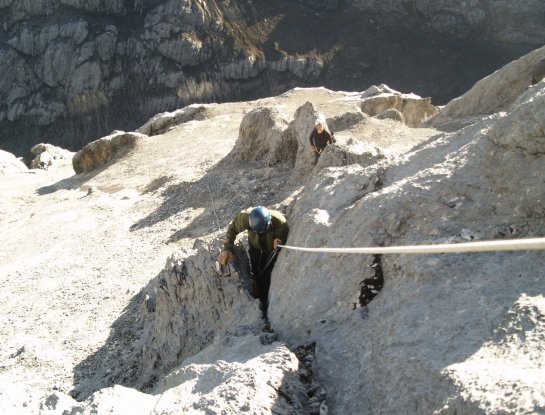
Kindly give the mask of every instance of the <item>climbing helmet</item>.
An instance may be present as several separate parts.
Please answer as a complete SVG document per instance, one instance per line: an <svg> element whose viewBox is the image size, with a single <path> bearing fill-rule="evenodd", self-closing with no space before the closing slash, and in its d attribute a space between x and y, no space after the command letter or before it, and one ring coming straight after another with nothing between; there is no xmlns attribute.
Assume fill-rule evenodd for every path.
<svg viewBox="0 0 545 415"><path fill-rule="evenodd" d="M249 222L250 228L257 233L262 233L266 232L271 222L271 216L270 211L266 208L262 206L254 207L250 213Z"/></svg>

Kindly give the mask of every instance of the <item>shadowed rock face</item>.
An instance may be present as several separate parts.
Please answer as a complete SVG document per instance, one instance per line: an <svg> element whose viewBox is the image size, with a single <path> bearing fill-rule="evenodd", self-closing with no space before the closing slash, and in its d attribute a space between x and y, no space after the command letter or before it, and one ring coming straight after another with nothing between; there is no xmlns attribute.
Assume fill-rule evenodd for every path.
<svg viewBox="0 0 545 415"><path fill-rule="evenodd" d="M274 331L294 344L316 342L316 370L327 389L336 391L329 396L335 413L472 413L501 412L507 396L512 396L509 412L524 413L542 409L543 389L541 381L527 373L543 373L543 322L545 285L540 275L545 262L543 251L496 252L455 255L340 255L282 250L272 276L269 316ZM488 79L490 96L480 95L482 106L501 98L503 111L481 116L457 132L440 134L416 146L400 158L376 158L370 162L328 168L325 157L334 147L326 150L289 217L291 225L288 245L314 247L357 247L419 245L543 236L544 163L545 85L542 81L521 91L514 79L519 72L528 78L536 58L534 53L502 69ZM463 99L477 101L477 89ZM498 369L513 366L512 372Z"/></svg>
<svg viewBox="0 0 545 415"><path fill-rule="evenodd" d="M190 1L156 0L112 1L46 0L34 2L19 2L4 0L0 3L3 18L0 22L0 147L19 155L26 154L35 143L49 142L76 152L87 143L116 129L132 130L158 112L175 109L195 102L230 101L275 95L295 86L324 85L334 89L365 90L369 85L384 82L401 91L409 90L444 102L466 90L476 80L543 41L543 3L533 1L492 7L497 2L487 1L465 7L438 2L417 2L309 1ZM466 39L524 44L527 46L487 46Z"/></svg>

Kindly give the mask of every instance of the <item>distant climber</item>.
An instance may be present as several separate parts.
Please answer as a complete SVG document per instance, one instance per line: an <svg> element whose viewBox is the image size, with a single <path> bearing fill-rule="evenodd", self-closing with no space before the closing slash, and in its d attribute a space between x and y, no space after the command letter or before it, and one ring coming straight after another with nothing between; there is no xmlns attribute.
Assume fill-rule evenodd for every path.
<svg viewBox="0 0 545 415"><path fill-rule="evenodd" d="M545 58L541 60L534 66L532 77L532 85L533 85L545 78Z"/></svg>
<svg viewBox="0 0 545 415"><path fill-rule="evenodd" d="M267 309L272 268L276 261L279 250L278 245L286 242L290 230L286 219L282 213L261 206L244 209L229 223L224 242L224 248L218 259L220 264L225 265L233 256L234 244L237 234L248 230L249 254L253 283L253 297L261 299L265 313Z"/></svg>
<svg viewBox="0 0 545 415"><path fill-rule="evenodd" d="M314 165L316 165L319 158L322 152L328 144L336 143L333 136L333 132L328 131L325 127L325 123L320 119L316 119L315 126L309 138L312 152L314 153Z"/></svg>

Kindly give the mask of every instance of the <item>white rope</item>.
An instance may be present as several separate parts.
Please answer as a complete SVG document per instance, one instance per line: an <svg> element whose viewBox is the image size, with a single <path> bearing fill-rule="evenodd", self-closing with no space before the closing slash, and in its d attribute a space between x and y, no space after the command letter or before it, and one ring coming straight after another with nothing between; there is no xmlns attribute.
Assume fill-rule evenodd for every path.
<svg viewBox="0 0 545 415"><path fill-rule="evenodd" d="M278 245L279 247L292 250L311 252L336 253L378 254L423 254L446 253L473 252L502 251L533 250L545 250L545 238L530 238L528 239L520 239L489 241L481 241L451 244L425 245L398 246L386 247L339 248L310 248L285 245Z"/></svg>

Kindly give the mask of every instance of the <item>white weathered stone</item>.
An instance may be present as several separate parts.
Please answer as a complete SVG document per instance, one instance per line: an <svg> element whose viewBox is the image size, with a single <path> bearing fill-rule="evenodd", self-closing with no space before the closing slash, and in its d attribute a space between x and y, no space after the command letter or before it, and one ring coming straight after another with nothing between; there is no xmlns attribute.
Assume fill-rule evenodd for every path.
<svg viewBox="0 0 545 415"><path fill-rule="evenodd" d="M58 161L65 160L71 160L75 153L50 144L40 143L31 148L31 152L34 158L31 162L30 169L47 169Z"/></svg>
<svg viewBox="0 0 545 415"><path fill-rule="evenodd" d="M540 83L527 90L512 106L513 110L497 121L490 130L490 136L492 141L499 146L515 149L519 149L526 153L533 155L538 155L545 154L545 83Z"/></svg>
<svg viewBox="0 0 545 415"><path fill-rule="evenodd" d="M13 154L0 149L0 173L3 174L23 172L28 170L27 166L19 159Z"/></svg>
<svg viewBox="0 0 545 415"><path fill-rule="evenodd" d="M258 302L248 294L249 275L245 274L245 282L234 278L220 277L214 272L216 254L202 248L198 250L177 251L168 259L164 270L157 278L156 284L148 291L154 305L152 313L143 303L143 327L140 331L142 350L136 353L143 358L138 360L139 368L139 381L143 386L159 374L165 374L174 368L187 358L204 349L218 335L224 333L236 334L258 330L263 324Z"/></svg>

